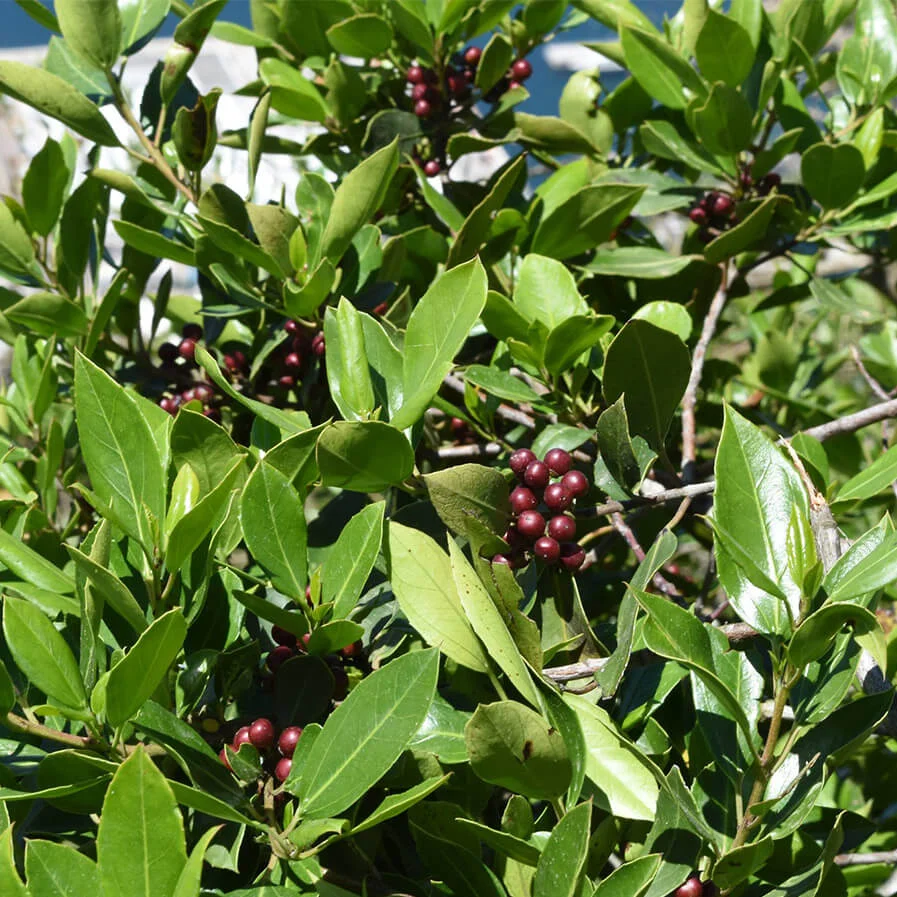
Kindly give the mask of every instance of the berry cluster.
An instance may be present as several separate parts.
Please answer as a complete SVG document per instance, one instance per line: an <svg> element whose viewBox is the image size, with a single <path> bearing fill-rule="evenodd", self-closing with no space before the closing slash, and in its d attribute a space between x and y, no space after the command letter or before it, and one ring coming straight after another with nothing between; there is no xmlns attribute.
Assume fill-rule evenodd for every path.
<svg viewBox="0 0 897 897"><path fill-rule="evenodd" d="M265 664L272 677L276 677L278 671L286 661L306 651L310 637L310 632L298 638L275 624L272 628L272 638L277 645L266 656ZM343 647L339 655L335 654L326 655L323 659L327 662L334 679L333 700L338 701L345 699L348 691L349 680L342 661L358 656L362 650L359 642Z"/></svg>
<svg viewBox="0 0 897 897"><path fill-rule="evenodd" d="M182 338L178 344L165 342L159 347L158 354L162 363L161 372L169 383L166 392L158 401L159 407L173 416L182 406L193 401L198 401L204 415L217 422L221 420L220 408L221 398L212 384L206 381L196 381L194 376L198 370L194 362L196 346L203 337L202 327L193 323L187 323L182 330Z"/></svg>
<svg viewBox="0 0 897 897"><path fill-rule="evenodd" d="M572 469L572 458L570 453L560 448L551 448L540 461L530 449L519 449L512 454L508 465L521 483L510 493L510 502L515 521L503 536L510 547L510 553L495 555L492 563L506 563L513 567L525 565L531 555L547 565L559 565L569 572L577 572L585 558L585 551L575 542L576 524L574 517L569 513L576 499L586 495L591 487L588 478L580 471Z"/></svg>
<svg viewBox="0 0 897 897"><path fill-rule="evenodd" d="M674 897L718 897L719 893L718 887L711 881L702 882L700 878L696 875L691 875L674 893Z"/></svg>
<svg viewBox="0 0 897 897"><path fill-rule="evenodd" d="M737 222L735 202L732 196L718 191L710 191L703 196L695 206L689 210L689 219L699 227L698 235L702 242L709 242L719 236L721 232Z"/></svg>
<svg viewBox="0 0 897 897"><path fill-rule="evenodd" d="M775 189L779 188L781 184L781 177L778 173L772 172L755 181L751 171L751 166L749 162L740 173L739 178L739 183L742 189L744 196L755 195L761 197L765 197Z"/></svg>
<svg viewBox="0 0 897 897"><path fill-rule="evenodd" d="M476 71L483 52L479 47L471 46L455 56L441 75L435 69L414 64L406 71L406 81L410 88L409 95L414 113L420 120L432 120L436 125L448 123L472 97ZM445 151L447 136L437 127L431 140L425 137L416 147L414 159L422 167L426 177L437 177L445 168ZM532 66L528 60L521 58L514 61L506 74L482 99L495 103L503 93L519 86L532 75Z"/></svg>
<svg viewBox="0 0 897 897"><path fill-rule="evenodd" d="M236 753L243 744L251 744L261 755L265 755L269 765L273 765L273 773L278 782L283 782L289 775L292 764L292 758L299 739L302 734L302 728L298 726L290 726L283 729L278 733L271 721L266 718L257 718L250 725L241 727L235 734L229 747ZM228 769L232 770L226 747L222 746L219 756L222 762ZM276 747L277 754L272 750Z"/></svg>

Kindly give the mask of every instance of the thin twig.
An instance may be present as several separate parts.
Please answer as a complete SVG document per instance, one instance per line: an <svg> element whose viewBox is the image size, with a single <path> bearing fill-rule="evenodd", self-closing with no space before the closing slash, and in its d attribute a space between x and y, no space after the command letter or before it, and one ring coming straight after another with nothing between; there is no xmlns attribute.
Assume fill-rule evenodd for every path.
<svg viewBox="0 0 897 897"><path fill-rule="evenodd" d="M621 535L640 563L645 559L646 554L637 537L619 511L611 515L611 521L617 532ZM657 589L664 594L671 597L680 597L677 588L665 578L660 572L656 572L651 579Z"/></svg>
<svg viewBox="0 0 897 897"><path fill-rule="evenodd" d="M502 453L504 449L499 443L491 442L483 444L476 444L453 446L443 446L434 450L434 455L443 460L449 460L494 457Z"/></svg>
<svg viewBox="0 0 897 897"><path fill-rule="evenodd" d="M709 344L714 335L727 298L728 263L722 268L722 281L711 303L704 320L700 337L693 354L690 376L682 402L682 468L683 478L687 484L693 480L696 455L696 430L695 411L697 400L697 392L701 381L705 359Z"/></svg>
<svg viewBox="0 0 897 897"><path fill-rule="evenodd" d="M577 515L587 517L603 516L626 511L639 507L656 504L662 504L711 493L715 487L715 481L711 480L703 483L694 484L649 494L640 495L623 502L617 501L611 501L589 508L577 509Z"/></svg>
<svg viewBox="0 0 897 897"><path fill-rule="evenodd" d="M897 850L864 853L848 853L836 855L834 862L836 866L843 867L879 864L897 864Z"/></svg>
<svg viewBox="0 0 897 897"><path fill-rule="evenodd" d="M889 401L892 397L884 388L870 373L866 368L855 345L851 345L850 350L852 358L858 370L870 388L878 397L884 401Z"/></svg>
<svg viewBox="0 0 897 897"><path fill-rule="evenodd" d="M814 438L820 441L824 441L834 436L853 432L875 423L892 418L897 417L897 398L868 407L857 412L802 431L806 435Z"/></svg>
<svg viewBox="0 0 897 897"><path fill-rule="evenodd" d="M536 426L534 419L529 415L521 411L502 404L495 410L498 416L517 424L521 425L533 430ZM459 377L449 374L443 380L444 384L459 393L464 394L465 390L465 382Z"/></svg>

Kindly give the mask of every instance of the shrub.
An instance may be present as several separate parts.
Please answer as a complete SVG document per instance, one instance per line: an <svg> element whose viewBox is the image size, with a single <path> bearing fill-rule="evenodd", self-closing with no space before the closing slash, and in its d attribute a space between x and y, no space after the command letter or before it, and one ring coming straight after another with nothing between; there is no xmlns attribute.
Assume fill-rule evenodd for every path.
<svg viewBox="0 0 897 897"><path fill-rule="evenodd" d="M0 60L0 91L66 126L31 160L19 197L0 203L0 337L14 348L2 409L0 882L3 895L161 897L386 894L533 897L886 894L895 852L891 618L897 539L889 514L897 468L891 421L897 414L897 334L893 322L897 21L892 3L734 0L729 11L691 0L659 29L629 0L354 0L252 1L253 29L217 21L225 1L170 2L181 23L139 97L125 95L121 71L167 16L169 1L57 0L54 11L20 0L54 35L44 69ZM625 69L612 91L598 71L573 74L554 117L525 113L534 50L591 16L617 35L598 49ZM242 129L218 129L219 89L200 95L189 76L207 35L256 49L259 76L239 91L256 102ZM257 172L274 153L299 160L298 188L259 198ZM501 146L508 159L482 183L454 180L449 169L464 156ZM215 177L214 158L221 147L240 151L249 192ZM175 275L196 272L197 295L178 295Z"/></svg>

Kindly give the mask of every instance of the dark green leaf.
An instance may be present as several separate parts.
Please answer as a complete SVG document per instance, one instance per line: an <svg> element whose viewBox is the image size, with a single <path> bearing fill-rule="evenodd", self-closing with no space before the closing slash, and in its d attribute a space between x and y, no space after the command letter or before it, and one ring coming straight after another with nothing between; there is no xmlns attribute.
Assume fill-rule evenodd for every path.
<svg viewBox="0 0 897 897"><path fill-rule="evenodd" d="M22 182L22 196L29 223L39 235L46 236L51 232L58 220L72 172L68 168L62 148L58 142L48 138L43 147L32 160Z"/></svg>
<svg viewBox="0 0 897 897"><path fill-rule="evenodd" d="M697 40L695 53L702 75L710 82L722 81L733 87L739 87L750 72L753 64L756 41L752 42L751 38L734 16L727 16L709 8Z"/></svg>
<svg viewBox="0 0 897 897"><path fill-rule="evenodd" d="M355 606L370 575L380 551L383 533L385 502L378 502L363 509L345 526L329 554L324 567L322 587L322 602L333 604L332 615L336 618L346 617Z"/></svg>
<svg viewBox="0 0 897 897"><path fill-rule="evenodd" d="M850 144L833 145L828 143L818 143L806 150L801 156L801 175L804 185L815 200L826 210L846 206L856 195L862 185L866 173L862 153L854 146Z"/></svg>
<svg viewBox="0 0 897 897"><path fill-rule="evenodd" d="M404 481L412 473L414 458L410 444L403 434L392 426L378 421L341 421L328 426L318 438L316 458L323 484L361 492L377 492Z"/></svg>
<svg viewBox="0 0 897 897"><path fill-rule="evenodd" d="M120 54L123 28L117 0L55 0L55 11L64 40L76 53L101 69L110 69Z"/></svg>
<svg viewBox="0 0 897 897"><path fill-rule="evenodd" d="M73 846L37 839L28 839L25 853L25 869L30 897L82 897L87 894L100 894L100 877L96 863L76 850Z"/></svg>
<svg viewBox="0 0 897 897"><path fill-rule="evenodd" d="M701 97L706 94L706 88L700 77L685 58L678 53L672 46L655 33L634 28L623 28L620 33L627 66L644 90L660 103L673 109L684 109L688 103L687 91L694 96Z"/></svg>
<svg viewBox="0 0 897 897"><path fill-rule="evenodd" d="M386 20L375 14L360 14L348 18L330 27L327 31L327 39L339 54L367 59L377 56L389 47L393 37L391 28Z"/></svg>

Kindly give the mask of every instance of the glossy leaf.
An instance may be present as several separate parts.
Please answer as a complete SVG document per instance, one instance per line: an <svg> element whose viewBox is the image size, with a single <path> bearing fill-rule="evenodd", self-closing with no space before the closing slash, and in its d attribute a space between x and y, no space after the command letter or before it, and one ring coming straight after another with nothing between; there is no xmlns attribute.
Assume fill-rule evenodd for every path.
<svg viewBox="0 0 897 897"><path fill-rule="evenodd" d="M106 715L111 725L118 727L131 718L153 694L159 684L168 673L183 645L187 630L187 625L181 610L175 609L164 614L153 622L140 637L124 658L111 668L106 686Z"/></svg>
<svg viewBox="0 0 897 897"><path fill-rule="evenodd" d="M117 0L56 0L55 11L63 37L68 45L78 54L99 68L108 69L115 63L121 50L122 26Z"/></svg>
<svg viewBox="0 0 897 897"><path fill-rule="evenodd" d="M30 897L17 871L13 853L13 831L11 826L5 829L0 836L0 888L5 897Z"/></svg>
<svg viewBox="0 0 897 897"><path fill-rule="evenodd" d="M830 599L834 601L857 599L892 583L897 573L897 536L893 533L884 531L880 526L861 536L849 550L842 555L826 576L823 585Z"/></svg>
<svg viewBox="0 0 897 897"><path fill-rule="evenodd" d="M410 444L403 434L392 426L378 421L339 421L324 429L317 442L316 459L323 484L360 492L377 492L404 481L412 473L414 458Z"/></svg>
<svg viewBox="0 0 897 897"><path fill-rule="evenodd" d="M826 210L847 205L856 195L862 185L865 175L865 166L862 154L855 146L848 144L833 145L826 143L819 143L809 148L801 157L801 175L804 185L815 200Z"/></svg>
<svg viewBox="0 0 897 897"><path fill-rule="evenodd" d="M75 548L67 545L66 549L78 568L97 591L102 600L127 622L136 633L142 633L147 626L145 614L132 594L120 579L106 566Z"/></svg>
<svg viewBox="0 0 897 897"><path fill-rule="evenodd" d="M388 795L374 810L371 814L350 829L348 833L354 835L374 827L389 819L401 814L435 791L449 780L450 776L446 775L439 777L433 777L425 780L400 793Z"/></svg>
<svg viewBox="0 0 897 897"><path fill-rule="evenodd" d="M45 336L57 335L62 338L68 338L82 336L87 332L88 320L83 310L73 302L57 294L38 292L25 297L7 308L4 313L11 321Z"/></svg>
<svg viewBox="0 0 897 897"><path fill-rule="evenodd" d="M571 809L560 819L552 831L539 859L533 884L533 897L574 897L578 894L588 855L592 805L590 801Z"/></svg>
<svg viewBox="0 0 897 897"><path fill-rule="evenodd" d="M877 458L854 477L850 478L839 490L836 497L836 502L842 502L855 501L869 498L888 488L893 482L897 481L897 446L893 446Z"/></svg>
<svg viewBox="0 0 897 897"><path fill-rule="evenodd" d="M647 854L625 863L618 867L608 876L600 881L593 892L592 897L643 897L647 892L648 887L655 878L661 860L659 854Z"/></svg>
<svg viewBox="0 0 897 897"><path fill-rule="evenodd" d="M387 530L390 581L400 607L410 623L428 644L438 648L445 655L460 664L483 673L489 668L486 655L467 618L454 583L450 559L443 549L430 537L419 531L391 521Z"/></svg>
<svg viewBox="0 0 897 897"><path fill-rule="evenodd" d="M324 329L327 349L326 355L327 377L333 399L343 417L348 420L363 420L370 417L375 405L375 401L365 346L362 316L347 299L342 298L337 308L328 308L325 315Z"/></svg>
<svg viewBox="0 0 897 897"><path fill-rule="evenodd" d="M464 728L470 717L469 713L455 709L437 693L422 724L410 743L411 748L435 754L442 764L455 764L467 762L467 753L464 732Z"/></svg>
<svg viewBox="0 0 897 897"><path fill-rule="evenodd" d="M0 528L0 562L18 578L44 590L68 595L74 591L75 585L73 579L66 573L20 539L16 538Z"/></svg>
<svg viewBox="0 0 897 897"><path fill-rule="evenodd" d="M327 39L339 54L369 59L378 55L390 45L392 38L392 30L386 20L375 14L360 14L348 18L330 27L327 31Z"/></svg>
<svg viewBox="0 0 897 897"><path fill-rule="evenodd" d="M81 897L86 894L100 894L100 878L96 863L77 851L74 847L45 840L31 839L27 842L25 854L25 867L29 897Z"/></svg>
<svg viewBox="0 0 897 897"><path fill-rule="evenodd" d="M322 587L322 602L333 604L333 616L337 618L346 617L355 606L370 575L380 551L383 534L385 502L378 502L363 509L343 528L325 563Z"/></svg>
<svg viewBox="0 0 897 897"><path fill-rule="evenodd" d="M686 60L669 44L654 33L633 28L624 28L620 34L627 65L639 84L655 99L672 109L683 109L688 103L687 89L693 96L701 96L707 91L700 77Z"/></svg>
<svg viewBox="0 0 897 897"><path fill-rule="evenodd" d="M434 695L438 671L438 652L429 650L403 655L364 679L328 718L303 763L301 794L303 814L306 818L325 818L344 811L366 792L395 762L423 721Z"/></svg>
<svg viewBox="0 0 897 897"><path fill-rule="evenodd" d="M154 765L142 748L138 748L118 769L109 787L101 816L97 838L97 852L100 877L104 893L128 895L132 897L157 897L164 894L172 894L187 860L183 825L175 799L163 775Z"/></svg>
<svg viewBox="0 0 897 897"><path fill-rule="evenodd" d="M71 175L61 145L48 137L43 147L31 161L22 183L22 197L29 222L38 234L45 236L49 234L58 221Z"/></svg>

